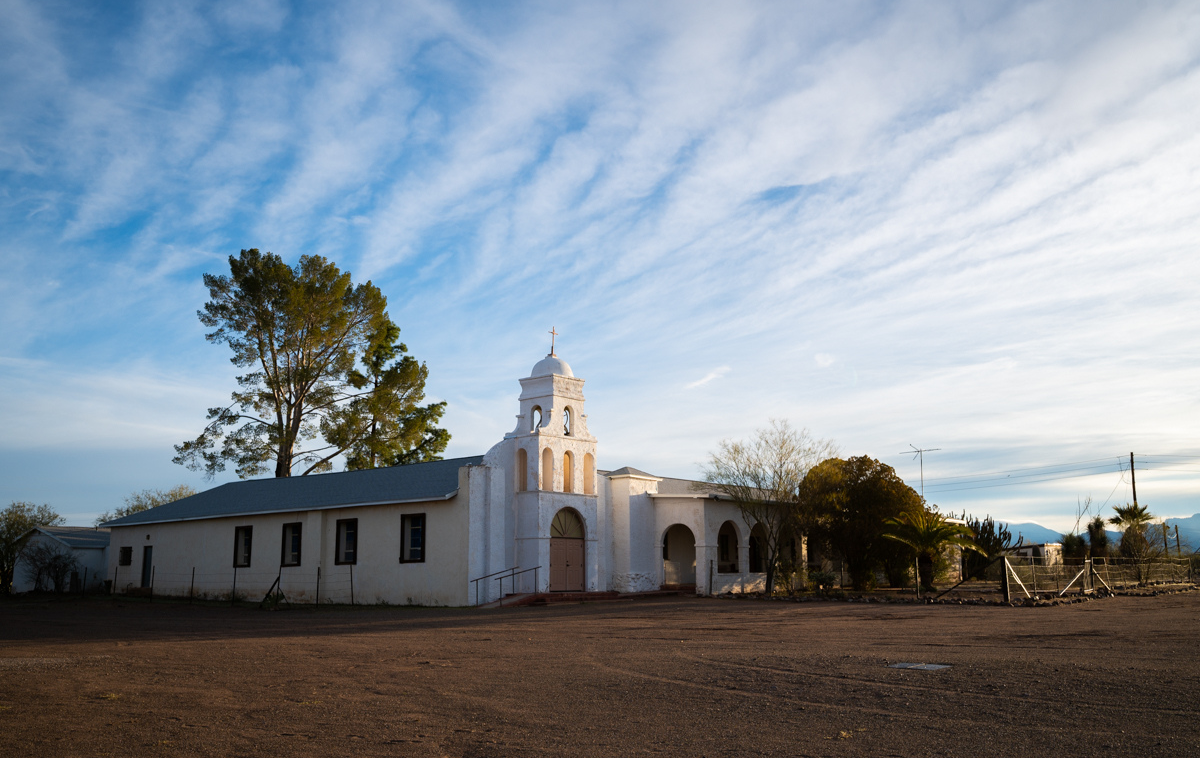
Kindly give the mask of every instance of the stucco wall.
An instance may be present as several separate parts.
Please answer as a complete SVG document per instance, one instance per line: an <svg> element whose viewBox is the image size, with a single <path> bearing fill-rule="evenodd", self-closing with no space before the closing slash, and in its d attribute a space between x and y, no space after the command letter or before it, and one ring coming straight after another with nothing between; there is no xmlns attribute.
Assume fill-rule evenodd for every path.
<svg viewBox="0 0 1200 758"><path fill-rule="evenodd" d="M64 550L70 550L79 564L79 582L86 582L86 589L90 591L102 587L107 564L104 548L71 549L66 547L60 542L44 534L36 533L29 538L29 545L41 542L52 544ZM27 563L23 560L19 560L15 568L13 586L13 592L27 592L34 590L32 582L27 576Z"/></svg>
<svg viewBox="0 0 1200 758"><path fill-rule="evenodd" d="M154 594L226 598L235 590L240 599L260 600L278 576L288 601L299 603L317 602L319 569L319 602L351 603L369 603L436 605L467 605L468 564L462 558L469 554L467 491L461 487L457 496L447 501L366 506L113 528L106 577L115 579L115 591L119 593L140 587L143 547L153 545ZM399 563L402 514L425 513L425 562ZM337 520L358 518L357 562L353 566L335 564ZM284 523L302 522L301 566L280 567ZM251 565L235 569L233 565L235 527L253 526ZM132 546L132 566L118 566L121 546Z"/></svg>

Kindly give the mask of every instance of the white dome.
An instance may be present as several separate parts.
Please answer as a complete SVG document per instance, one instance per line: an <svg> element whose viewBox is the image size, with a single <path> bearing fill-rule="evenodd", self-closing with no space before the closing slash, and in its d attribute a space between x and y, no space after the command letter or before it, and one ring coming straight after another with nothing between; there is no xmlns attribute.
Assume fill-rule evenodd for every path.
<svg viewBox="0 0 1200 758"><path fill-rule="evenodd" d="M568 377L573 377L573 373L569 365L556 355L550 354L541 360L534 366L530 376L532 378L551 375L558 375Z"/></svg>

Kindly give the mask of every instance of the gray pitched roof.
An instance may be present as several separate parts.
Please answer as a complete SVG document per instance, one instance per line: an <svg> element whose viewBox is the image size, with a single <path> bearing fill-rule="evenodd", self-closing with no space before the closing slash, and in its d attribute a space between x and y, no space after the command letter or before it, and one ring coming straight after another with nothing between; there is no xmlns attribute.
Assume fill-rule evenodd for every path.
<svg viewBox="0 0 1200 758"><path fill-rule="evenodd" d="M110 544L110 534L108 530L88 527L54 526L35 527L35 531L39 531L57 539L71 548L92 549L104 549Z"/></svg>
<svg viewBox="0 0 1200 758"><path fill-rule="evenodd" d="M467 457L384 468L294 477L250 480L228 483L196 495L104 523L109 527L267 513L313 510L356 505L447 499L457 491L459 467L481 464L484 456Z"/></svg>
<svg viewBox="0 0 1200 758"><path fill-rule="evenodd" d="M720 490L714 485L710 483L691 480L671 478L664 478L659 483L657 489L659 495L687 497L709 497L720 494Z"/></svg>
<svg viewBox="0 0 1200 758"><path fill-rule="evenodd" d="M609 477L625 475L636 476L648 478L660 478L653 475L632 467L627 466L616 470L602 473Z"/></svg>

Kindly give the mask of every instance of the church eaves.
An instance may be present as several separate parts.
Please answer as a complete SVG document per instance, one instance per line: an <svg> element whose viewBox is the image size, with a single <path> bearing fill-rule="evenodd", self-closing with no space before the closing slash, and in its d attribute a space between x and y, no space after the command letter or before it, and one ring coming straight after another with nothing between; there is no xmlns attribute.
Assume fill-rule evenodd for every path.
<svg viewBox="0 0 1200 758"><path fill-rule="evenodd" d="M114 520L101 525L107 527L172 522L279 512L288 512L404 502L446 500L454 496L458 488L458 472L461 467L482 464L483 456L468 457L383 468L295 477L258 479L228 483L193 496Z"/></svg>

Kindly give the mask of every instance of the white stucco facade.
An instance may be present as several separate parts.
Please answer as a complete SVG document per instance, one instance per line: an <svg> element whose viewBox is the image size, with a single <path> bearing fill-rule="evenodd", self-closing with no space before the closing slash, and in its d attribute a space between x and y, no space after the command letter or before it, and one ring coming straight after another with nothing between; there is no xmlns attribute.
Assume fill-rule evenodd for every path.
<svg viewBox="0 0 1200 758"><path fill-rule="evenodd" d="M670 587L693 588L700 594L761 588L764 576L749 564L750 527L733 504L689 481L658 477L630 468L604 472L597 468L598 442L588 428L583 382L562 359L552 353L536 364L530 376L520 379L515 428L481 458L463 459L450 492L423 500L375 494L371 503L354 501L362 472L320 475L320 485L327 492L344 481L348 496L307 508L298 483L285 485L298 494L294 511L273 494L269 511L255 513L252 488L227 485L230 514L208 505L189 518L188 501L159 518L142 514L140 523L113 522L106 576L118 591L201 597L259 599L275 584L291 602L469 605L496 600L502 592L599 591L638 592ZM421 561L404 561L405 545L413 519L421 520ZM345 559L341 521L354 523L354 561ZM405 468L416 478L422 466L439 466L444 478L448 461ZM273 486L260 480L254 493Z"/></svg>

